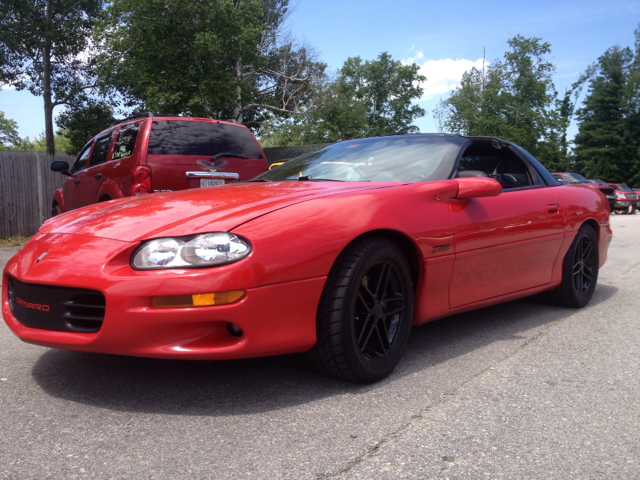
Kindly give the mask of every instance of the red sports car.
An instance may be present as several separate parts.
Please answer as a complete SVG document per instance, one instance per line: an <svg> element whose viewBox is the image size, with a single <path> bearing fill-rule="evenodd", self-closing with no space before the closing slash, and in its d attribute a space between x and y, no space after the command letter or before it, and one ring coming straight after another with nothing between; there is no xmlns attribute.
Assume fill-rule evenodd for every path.
<svg viewBox="0 0 640 480"><path fill-rule="evenodd" d="M369 138L339 143L288 162L249 181L219 187L116 200L79 209L50 219L7 265L3 274L3 319L23 341L61 349L163 358L228 359L303 352L307 363L320 373L359 382L374 382L390 374L402 355L412 326L456 313L540 293L557 304L581 308L591 299L611 238L607 199L592 187L560 185L537 160L518 146L496 138L422 134Z"/></svg>

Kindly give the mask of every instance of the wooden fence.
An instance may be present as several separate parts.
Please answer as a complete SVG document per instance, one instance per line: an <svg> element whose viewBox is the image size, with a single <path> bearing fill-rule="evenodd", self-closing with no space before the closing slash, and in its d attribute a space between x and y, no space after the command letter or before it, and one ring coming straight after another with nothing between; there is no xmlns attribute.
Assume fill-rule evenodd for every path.
<svg viewBox="0 0 640 480"><path fill-rule="evenodd" d="M0 238L14 236L27 236L35 234L42 223L51 216L51 201L55 190L61 187L65 176L49 169L54 157L43 152L32 152L0 151ZM65 154L57 153L54 160L62 160L72 163L75 158Z"/></svg>

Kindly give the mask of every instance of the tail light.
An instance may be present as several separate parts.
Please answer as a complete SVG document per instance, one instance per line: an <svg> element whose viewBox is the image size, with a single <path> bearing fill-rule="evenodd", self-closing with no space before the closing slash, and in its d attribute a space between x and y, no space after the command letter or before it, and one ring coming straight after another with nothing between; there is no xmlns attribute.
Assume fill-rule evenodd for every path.
<svg viewBox="0 0 640 480"><path fill-rule="evenodd" d="M136 167L133 173L133 177L134 183L131 190L131 195L141 195L148 194L153 192L152 188L151 179L151 168L145 165Z"/></svg>

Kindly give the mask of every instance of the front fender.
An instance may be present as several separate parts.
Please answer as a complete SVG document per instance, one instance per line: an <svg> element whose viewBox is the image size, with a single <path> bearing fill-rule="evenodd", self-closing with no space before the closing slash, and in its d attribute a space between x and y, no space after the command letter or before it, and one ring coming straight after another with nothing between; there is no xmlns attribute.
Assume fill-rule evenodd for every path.
<svg viewBox="0 0 640 480"><path fill-rule="evenodd" d="M389 231L402 235L416 247L416 252L425 260L450 254L452 250L438 248L444 245L453 245L454 233L448 199L456 193L459 185L452 179L440 182L424 182L365 191L353 192L309 200L268 213L236 227L230 231L242 236L251 242L256 282L259 286L275 284L327 275L339 254L356 238L374 231Z"/></svg>

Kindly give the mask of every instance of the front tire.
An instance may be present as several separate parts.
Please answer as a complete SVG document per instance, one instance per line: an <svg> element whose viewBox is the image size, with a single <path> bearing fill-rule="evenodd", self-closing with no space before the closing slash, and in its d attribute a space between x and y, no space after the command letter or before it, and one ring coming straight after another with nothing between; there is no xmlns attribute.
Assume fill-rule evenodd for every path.
<svg viewBox="0 0 640 480"><path fill-rule="evenodd" d="M320 374L361 383L370 383L378 381L388 376L398 363L406 347L412 322L414 294L409 265L402 251L394 243L384 238L374 237L361 240L339 256L329 275L319 304L317 316L317 341L315 346L305 354L306 363Z"/></svg>
<svg viewBox="0 0 640 480"><path fill-rule="evenodd" d="M599 253L597 236L592 226L585 224L578 231L564 260L563 265L562 283L553 290L543 293L543 299L554 304L567 307L580 308L588 304L594 294L598 276L599 266Z"/></svg>

